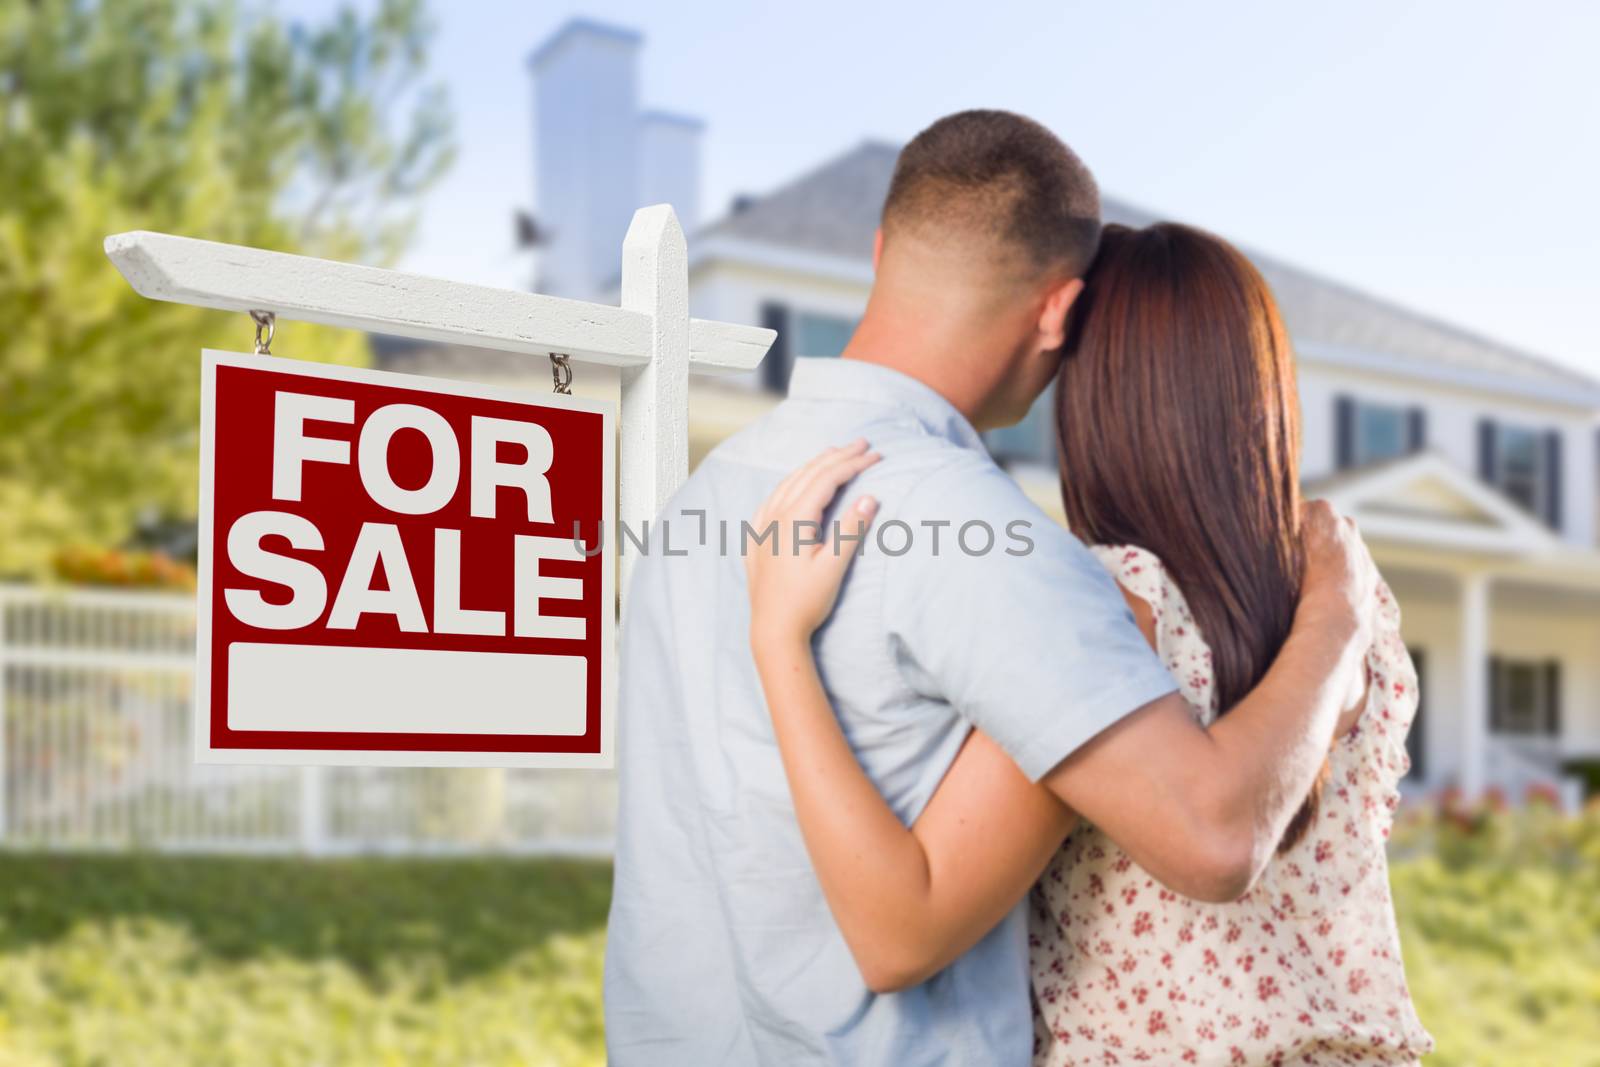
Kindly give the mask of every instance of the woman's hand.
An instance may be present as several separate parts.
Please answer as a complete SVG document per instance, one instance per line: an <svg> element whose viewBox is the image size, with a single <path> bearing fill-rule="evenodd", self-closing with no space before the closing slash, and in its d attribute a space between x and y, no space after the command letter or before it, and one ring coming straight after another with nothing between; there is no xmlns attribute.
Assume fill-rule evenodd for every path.
<svg viewBox="0 0 1600 1067"><path fill-rule="evenodd" d="M831 612L846 570L862 540L848 541L841 545L836 535L864 535L878 506L871 496L863 496L827 530L822 529L822 515L841 487L881 458L862 441L827 450L783 480L757 512L753 522L756 538L743 545L751 606L751 637L758 653L768 642L806 642Z"/></svg>

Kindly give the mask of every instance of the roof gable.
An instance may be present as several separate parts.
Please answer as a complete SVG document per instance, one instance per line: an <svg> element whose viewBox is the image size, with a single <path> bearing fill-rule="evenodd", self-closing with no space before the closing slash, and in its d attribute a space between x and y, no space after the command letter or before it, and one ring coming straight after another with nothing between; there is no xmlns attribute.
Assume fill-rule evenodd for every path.
<svg viewBox="0 0 1600 1067"><path fill-rule="evenodd" d="M1324 497L1355 520L1366 537L1487 554L1521 556L1558 550L1562 544L1550 530L1502 494L1464 472L1437 453L1425 452L1401 459L1369 466L1305 485L1307 495Z"/></svg>

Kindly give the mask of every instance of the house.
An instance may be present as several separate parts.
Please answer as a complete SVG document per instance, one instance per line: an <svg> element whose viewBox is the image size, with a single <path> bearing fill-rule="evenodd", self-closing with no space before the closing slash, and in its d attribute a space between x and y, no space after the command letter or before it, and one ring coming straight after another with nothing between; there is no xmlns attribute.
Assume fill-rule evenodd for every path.
<svg viewBox="0 0 1600 1067"><path fill-rule="evenodd" d="M1532 784L1558 785L1571 801L1600 760L1600 383L1545 360L1267 257L1252 256L1277 295L1296 347L1303 417L1305 487L1356 517L1403 609L1405 634L1422 676L1423 708L1410 740L1416 791L1458 785L1472 796L1493 785L1519 797ZM698 121L639 109L636 71L642 39L631 31L578 19L566 25L534 53L538 212L554 235L540 256L538 289L587 298L614 296L616 253L634 206L665 198L676 205L689 233L691 314L775 327L780 337L760 371L739 380L694 381L691 399L692 459L776 403L795 359L837 356L864 307L872 279L871 242L897 153L896 145L864 142L763 196L742 197L722 216L702 225L698 217ZM1047 395L1022 424L988 435L990 449L1044 508L1060 518ZM388 364L438 373L496 373L480 356L418 351L385 353ZM1106 220L1140 225L1155 221L1149 214L1107 196Z"/></svg>

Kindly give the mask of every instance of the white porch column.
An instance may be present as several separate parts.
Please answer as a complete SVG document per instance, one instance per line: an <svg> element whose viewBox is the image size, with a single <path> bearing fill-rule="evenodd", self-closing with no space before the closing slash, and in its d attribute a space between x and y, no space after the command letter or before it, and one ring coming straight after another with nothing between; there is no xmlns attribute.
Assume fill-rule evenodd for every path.
<svg viewBox="0 0 1600 1067"><path fill-rule="evenodd" d="M1460 623L1461 715L1461 766L1459 781L1465 800L1472 801L1481 794L1485 785L1489 724L1488 664L1489 574L1475 570L1463 576L1461 587Z"/></svg>

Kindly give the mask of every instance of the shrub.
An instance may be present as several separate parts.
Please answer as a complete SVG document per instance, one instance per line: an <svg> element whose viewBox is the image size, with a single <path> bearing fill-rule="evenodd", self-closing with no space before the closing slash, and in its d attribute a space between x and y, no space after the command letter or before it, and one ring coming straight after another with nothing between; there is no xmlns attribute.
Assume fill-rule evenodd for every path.
<svg viewBox="0 0 1600 1067"><path fill-rule="evenodd" d="M1552 803L1530 803L1516 810L1454 805L1438 814L1420 812L1404 820L1395 835L1391 878L1399 915L1407 973L1420 1016L1439 1043L1429 1067L1480 1065L1591 1065L1600 1063L1600 810L1592 806L1578 816L1563 815Z"/></svg>

